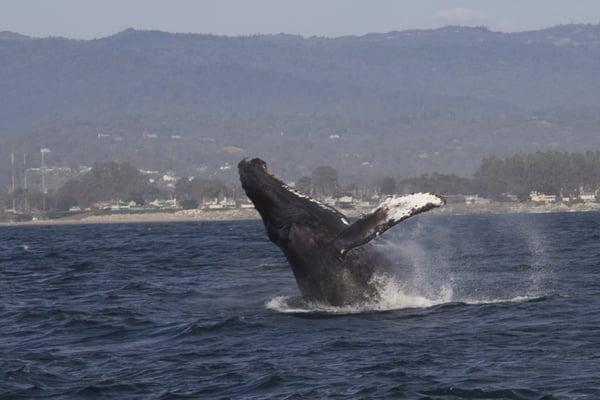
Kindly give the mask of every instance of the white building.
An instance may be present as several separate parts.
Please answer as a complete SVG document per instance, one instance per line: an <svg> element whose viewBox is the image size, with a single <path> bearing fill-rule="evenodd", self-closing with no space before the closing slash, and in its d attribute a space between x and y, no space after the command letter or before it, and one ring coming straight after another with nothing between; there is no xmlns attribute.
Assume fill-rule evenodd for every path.
<svg viewBox="0 0 600 400"><path fill-rule="evenodd" d="M473 205L490 204L490 199L484 198L477 195L465 195L465 203L468 204Z"/></svg>
<svg viewBox="0 0 600 400"><path fill-rule="evenodd" d="M353 207L353 200L354 200L352 196L342 196L338 198L336 202L336 205L342 208L348 208Z"/></svg>
<svg viewBox="0 0 600 400"><path fill-rule="evenodd" d="M142 134L143 138L147 140L150 139L157 139L158 137L158 135L156 134L145 132L144 131L143 136Z"/></svg>
<svg viewBox="0 0 600 400"><path fill-rule="evenodd" d="M582 201L585 203L591 203L596 202L596 193L594 192L588 192L581 190L580 193L579 197L581 201Z"/></svg>
<svg viewBox="0 0 600 400"><path fill-rule="evenodd" d="M517 195L509 193L502 193L502 196L507 200L511 202L518 202L519 200Z"/></svg>
<svg viewBox="0 0 600 400"><path fill-rule="evenodd" d="M165 174L164 174L162 178L163 181L167 183L176 183L177 179L178 179L176 175L173 173L169 173L169 172Z"/></svg>
<svg viewBox="0 0 600 400"><path fill-rule="evenodd" d="M356 207L361 208L371 208L372 206L372 204L368 201L360 200L358 200L354 203Z"/></svg>
<svg viewBox="0 0 600 400"><path fill-rule="evenodd" d="M211 210L228 209L236 208L236 203L234 199L225 197L222 199L217 198L210 200L202 202L202 208Z"/></svg>
<svg viewBox="0 0 600 400"><path fill-rule="evenodd" d="M551 203L555 203L557 199L557 195L550 195L542 193L535 191L531 191L529 197L532 202L548 204Z"/></svg>
<svg viewBox="0 0 600 400"><path fill-rule="evenodd" d="M165 200L155 199L155 200L147 204L149 205L149 206L160 209L174 209L178 208L178 204L176 199L169 199Z"/></svg>

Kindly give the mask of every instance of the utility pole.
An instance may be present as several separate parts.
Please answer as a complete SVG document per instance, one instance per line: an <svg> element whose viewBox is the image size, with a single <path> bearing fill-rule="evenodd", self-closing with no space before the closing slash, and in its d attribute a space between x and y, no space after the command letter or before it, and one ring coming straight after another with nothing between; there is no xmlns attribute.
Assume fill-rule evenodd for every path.
<svg viewBox="0 0 600 400"><path fill-rule="evenodd" d="M12 198L12 208L13 214L16 210L16 206L15 189L15 165L14 152L11 152L11 170L12 184L11 188Z"/></svg>
<svg viewBox="0 0 600 400"><path fill-rule="evenodd" d="M29 211L28 198L27 176L27 166L26 153L23 153L23 175L24 195L24 211L27 212Z"/></svg>
<svg viewBox="0 0 600 400"><path fill-rule="evenodd" d="M40 151L41 155L42 181L42 193L43 191L42 200L42 207L44 212L46 209L46 201L47 191L45 177L46 172L45 159L45 154L50 152L50 149L46 148L41 148Z"/></svg>

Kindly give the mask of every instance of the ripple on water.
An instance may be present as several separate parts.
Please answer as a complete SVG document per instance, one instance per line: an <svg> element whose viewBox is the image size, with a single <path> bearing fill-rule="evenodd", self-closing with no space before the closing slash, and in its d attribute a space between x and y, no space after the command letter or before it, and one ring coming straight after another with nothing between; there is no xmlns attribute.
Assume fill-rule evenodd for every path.
<svg viewBox="0 0 600 400"><path fill-rule="evenodd" d="M360 306L336 307L301 301L290 267L278 249L267 240L261 221L238 222L34 227L0 227L0 289L0 398L116 398L120 399L233 398L340 398L507 399L600 398L600 297L600 243L593 240L600 222L600 213L566 215L426 217L409 221L386 235L392 243L379 247L397 262L399 279L380 279L378 297Z"/></svg>

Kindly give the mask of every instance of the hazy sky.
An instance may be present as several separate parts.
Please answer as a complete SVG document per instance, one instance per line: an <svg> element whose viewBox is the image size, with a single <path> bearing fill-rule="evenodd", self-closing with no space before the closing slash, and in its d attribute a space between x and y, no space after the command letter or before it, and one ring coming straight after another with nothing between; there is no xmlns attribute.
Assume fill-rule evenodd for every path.
<svg viewBox="0 0 600 400"><path fill-rule="evenodd" d="M534 29L569 22L600 23L600 0L372 0L368 1L340 0L137 0L0 0L0 31L7 30L34 36L63 36L73 38L90 38L108 36L129 27L140 29L156 29L173 32L187 32L237 35L284 32L305 35L335 36L417 28L432 28L450 24L471 25L485 25L494 30L515 31Z"/></svg>

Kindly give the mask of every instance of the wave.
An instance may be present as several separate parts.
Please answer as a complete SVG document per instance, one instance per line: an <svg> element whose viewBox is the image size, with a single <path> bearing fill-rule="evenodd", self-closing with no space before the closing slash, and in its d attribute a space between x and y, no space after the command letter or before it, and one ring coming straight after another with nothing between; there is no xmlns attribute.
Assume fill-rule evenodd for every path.
<svg viewBox="0 0 600 400"><path fill-rule="evenodd" d="M235 329L244 330L250 327L262 327L262 324L247 320L242 316L234 316L215 322L203 323L197 322L186 325L182 331L176 335L177 337L192 336L209 332L224 330L230 330Z"/></svg>
<svg viewBox="0 0 600 400"><path fill-rule="evenodd" d="M520 295L511 297L459 298L454 298L452 287L448 286L442 287L438 295L434 297L420 295L409 290L395 277L387 275L380 275L375 277L373 283L377 290L377 294L373 299L360 304L341 306L333 306L315 301L308 301L296 296L276 296L265 303L265 308L282 313L315 313L338 314L348 314L390 311L406 309L423 309L441 305L454 303L474 305L531 301L545 297L545 295Z"/></svg>

